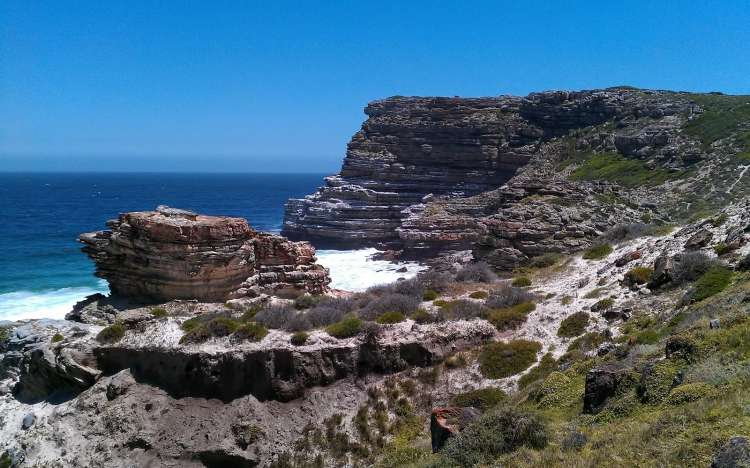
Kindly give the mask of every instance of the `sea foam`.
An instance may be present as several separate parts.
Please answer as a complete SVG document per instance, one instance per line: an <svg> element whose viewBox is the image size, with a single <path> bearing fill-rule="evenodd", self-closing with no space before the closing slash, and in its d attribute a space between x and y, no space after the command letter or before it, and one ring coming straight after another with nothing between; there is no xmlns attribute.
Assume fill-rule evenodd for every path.
<svg viewBox="0 0 750 468"><path fill-rule="evenodd" d="M331 283L332 288L350 291L362 291L374 285L390 283L402 278L411 278L427 267L415 262L407 262L395 263L384 260L375 260L371 258L378 251L374 248L353 250L317 250L318 263L330 269ZM406 268L406 272L397 272L404 267Z"/></svg>
<svg viewBox="0 0 750 468"><path fill-rule="evenodd" d="M108 293L107 283L102 282L99 287L72 287L53 290L35 291L19 291L0 294L0 321L6 320L13 321L17 320L46 318L61 319L68 313L77 302L94 293Z"/></svg>

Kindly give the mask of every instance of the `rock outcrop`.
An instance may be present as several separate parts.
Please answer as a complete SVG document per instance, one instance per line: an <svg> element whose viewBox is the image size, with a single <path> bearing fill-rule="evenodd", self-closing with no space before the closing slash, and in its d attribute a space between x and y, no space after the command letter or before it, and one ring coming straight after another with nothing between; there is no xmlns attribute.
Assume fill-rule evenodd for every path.
<svg viewBox="0 0 750 468"><path fill-rule="evenodd" d="M96 264L96 275L107 280L114 295L150 302L166 301L174 299L195 299L203 301L222 301L233 298L256 295L262 292L298 292L323 293L330 281L326 268L316 264L315 249L307 242L290 242L285 238L253 230L244 219L201 215L186 211L161 206L155 211L125 213L107 223L111 230L82 234L79 238L84 245L82 249Z"/></svg>

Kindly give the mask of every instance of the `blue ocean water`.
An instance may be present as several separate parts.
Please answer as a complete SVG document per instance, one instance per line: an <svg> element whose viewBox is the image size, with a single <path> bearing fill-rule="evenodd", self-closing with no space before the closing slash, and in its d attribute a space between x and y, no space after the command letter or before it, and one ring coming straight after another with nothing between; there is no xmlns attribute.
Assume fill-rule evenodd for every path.
<svg viewBox="0 0 750 468"><path fill-rule="evenodd" d="M107 292L106 284L93 276L93 264L80 250L80 245L76 240L78 234L105 228L104 221L114 218L121 212L154 209L159 203L208 214L245 217L255 229L266 231L277 231L281 228L284 202L291 197L300 197L313 192L322 182L323 174L119 174L85 173L27 174L0 173L0 319L62 316L78 300L93 292Z"/></svg>

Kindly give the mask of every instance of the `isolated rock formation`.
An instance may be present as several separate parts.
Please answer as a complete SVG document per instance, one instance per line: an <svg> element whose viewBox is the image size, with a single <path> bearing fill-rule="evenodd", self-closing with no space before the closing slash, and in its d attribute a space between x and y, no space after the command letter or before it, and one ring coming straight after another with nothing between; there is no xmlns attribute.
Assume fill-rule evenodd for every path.
<svg viewBox="0 0 750 468"><path fill-rule="evenodd" d="M231 298L256 295L262 291L277 292L293 291L300 292L321 293L325 291L330 280L326 269L316 263L315 250L308 242L290 242L285 238L253 230L244 219L201 215L187 211L161 206L155 211L125 213L107 223L111 230L81 234L79 238L84 245L82 249L96 264L96 275L108 281L113 294L143 301L163 302L174 299L197 299L203 301L223 301Z"/></svg>

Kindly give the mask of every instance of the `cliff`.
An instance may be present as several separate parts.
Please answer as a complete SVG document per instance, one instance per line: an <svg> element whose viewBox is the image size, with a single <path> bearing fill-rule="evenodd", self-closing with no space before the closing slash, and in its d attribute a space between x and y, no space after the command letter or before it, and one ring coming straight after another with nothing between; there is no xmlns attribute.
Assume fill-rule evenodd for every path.
<svg viewBox="0 0 750 468"><path fill-rule="evenodd" d="M602 90L534 93L524 97L505 96L481 99L396 97L373 102L365 110L368 118L349 143L340 174L327 178L324 186L305 198L287 201L283 233L293 238L304 238L320 244L336 243L405 249L407 255L428 256L450 249L473 249L475 257L486 259L500 268L513 268L545 253L577 251L616 223L645 219L679 222L711 207L719 207L747 193L747 184L741 176L744 122L741 117L742 96L705 95L624 88ZM717 122L716 114L724 108L731 118ZM731 191L716 184L732 185Z"/></svg>
<svg viewBox="0 0 750 468"><path fill-rule="evenodd" d="M79 238L84 245L82 249L96 264L96 275L108 281L112 293L117 296L150 302L164 302L174 299L196 299L204 301L220 301L245 296L256 296L262 292L282 293L307 292L318 294L325 291L330 280L326 268L316 264L315 249L307 242L291 242L282 237L256 232L241 218L206 216L186 211L160 206L156 211L124 213L116 220L108 222L109 230L82 234Z"/></svg>

